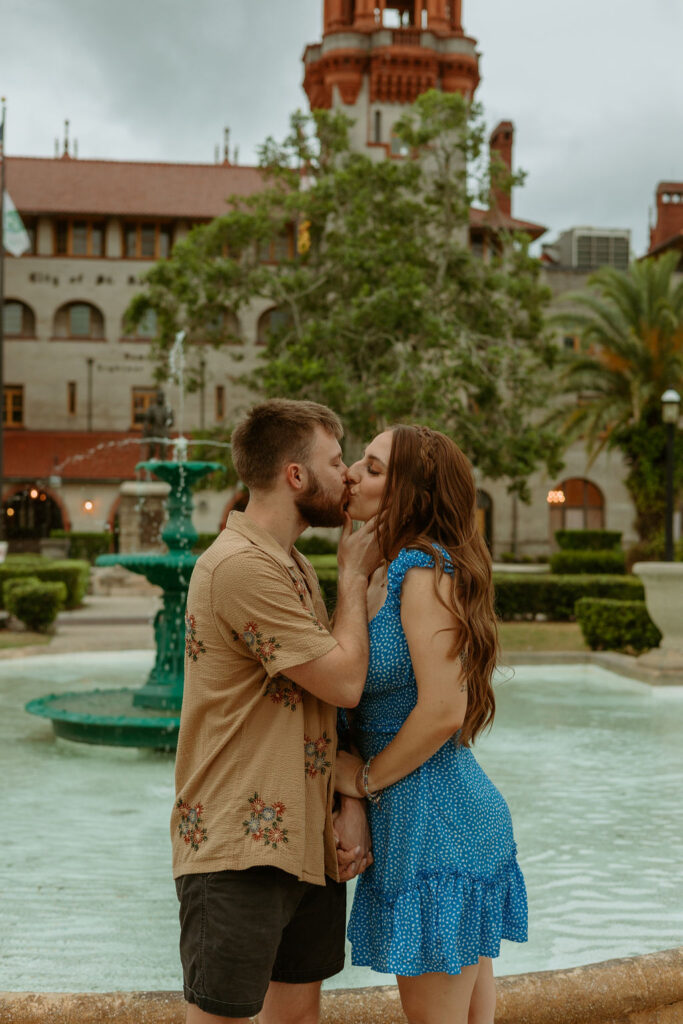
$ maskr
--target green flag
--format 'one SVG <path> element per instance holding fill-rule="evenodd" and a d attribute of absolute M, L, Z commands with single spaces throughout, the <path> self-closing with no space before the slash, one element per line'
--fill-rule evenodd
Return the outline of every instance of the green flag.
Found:
<path fill-rule="evenodd" d="M 31 250 L 31 242 L 21 219 L 8 192 L 4 193 L 4 229 L 3 234 L 5 250 L 18 257 Z"/>

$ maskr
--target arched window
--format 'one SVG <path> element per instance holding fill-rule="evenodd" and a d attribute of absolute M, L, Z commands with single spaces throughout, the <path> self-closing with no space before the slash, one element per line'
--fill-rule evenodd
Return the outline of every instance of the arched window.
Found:
<path fill-rule="evenodd" d="M 601 490 L 594 483 L 582 478 L 570 478 L 565 480 L 550 491 L 547 497 L 550 513 L 550 522 L 551 536 L 557 529 L 603 529 L 605 524 L 605 501 Z"/>
<path fill-rule="evenodd" d="M 158 329 L 158 320 L 156 312 L 152 309 L 148 309 L 138 324 L 135 330 L 135 337 L 146 339 L 152 339 L 156 338 Z"/>
<path fill-rule="evenodd" d="M 257 345 L 266 345 L 268 341 L 268 337 L 270 333 L 278 332 L 287 328 L 291 323 L 291 315 L 289 311 L 273 307 L 263 313 L 259 319 L 257 329 Z"/>
<path fill-rule="evenodd" d="M 240 321 L 232 310 L 220 310 L 206 325 L 203 338 L 197 339 L 212 344 L 219 344 L 238 345 L 242 343 L 242 333 Z"/>
<path fill-rule="evenodd" d="M 9 338 L 35 338 L 35 315 L 32 309 L 22 301 L 9 299 L 5 301 L 3 310 L 4 337 Z"/>
<path fill-rule="evenodd" d="M 60 307 L 55 314 L 53 336 L 57 339 L 90 340 L 104 340 L 104 319 L 100 310 L 93 305 L 83 302 L 72 302 Z"/>
<path fill-rule="evenodd" d="M 492 549 L 493 537 L 493 503 L 491 497 L 484 491 L 477 489 L 477 524 L 480 532 L 490 550 Z"/>

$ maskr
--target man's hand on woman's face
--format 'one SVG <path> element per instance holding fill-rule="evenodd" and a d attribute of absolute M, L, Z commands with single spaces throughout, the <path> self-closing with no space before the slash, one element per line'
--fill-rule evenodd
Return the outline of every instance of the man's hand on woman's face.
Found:
<path fill-rule="evenodd" d="M 334 817 L 334 829 L 340 880 L 348 881 L 365 871 L 373 862 L 371 847 L 371 840 L 364 800 L 341 796 L 341 809 Z"/>
<path fill-rule="evenodd" d="M 357 573 L 367 578 L 374 572 L 381 562 L 381 557 L 375 535 L 375 519 L 370 520 L 354 532 L 351 518 L 345 512 L 345 520 L 338 548 L 337 557 L 340 572 Z"/>

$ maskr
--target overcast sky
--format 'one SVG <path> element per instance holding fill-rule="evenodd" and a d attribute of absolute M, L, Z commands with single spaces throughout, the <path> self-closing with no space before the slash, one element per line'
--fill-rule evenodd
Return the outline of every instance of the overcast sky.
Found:
<path fill-rule="evenodd" d="M 303 46 L 320 38 L 323 0 L 0 0 L 0 93 L 7 96 L 7 150 L 10 155 L 52 156 L 67 117 L 81 157 L 211 162 L 224 125 L 230 125 L 241 163 L 256 162 L 256 147 L 268 135 L 282 136 L 291 110 L 307 105 L 301 85 Z M 683 180 L 683 0 L 463 0 L 463 21 L 466 32 L 478 40 L 482 81 L 478 93 L 490 127 L 505 117 L 516 125 L 515 162 L 529 173 L 525 187 L 515 193 L 513 213 L 548 226 L 547 241 L 569 226 L 584 225 L 630 228 L 636 255 L 646 249 L 648 214 L 658 180 Z"/>

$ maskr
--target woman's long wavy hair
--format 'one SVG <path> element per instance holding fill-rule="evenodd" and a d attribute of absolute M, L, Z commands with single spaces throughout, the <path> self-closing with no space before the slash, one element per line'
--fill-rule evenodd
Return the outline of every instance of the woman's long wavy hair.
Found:
<path fill-rule="evenodd" d="M 495 706 L 492 679 L 498 657 L 498 633 L 494 607 L 491 559 L 476 522 L 476 487 L 470 462 L 454 442 L 442 433 L 420 426 L 398 425 L 392 428 L 393 438 L 385 485 L 377 518 L 377 538 L 383 557 L 390 562 L 403 547 L 416 548 L 434 557 L 437 571 L 435 584 L 437 588 L 445 568 L 445 559 L 437 544 L 446 551 L 454 569 L 449 600 L 445 602 L 437 590 L 439 599 L 453 615 L 453 644 L 449 655 L 455 660 L 461 656 L 468 683 L 468 701 L 466 714 L 458 741 L 468 747 L 480 732 L 494 720 Z"/>

